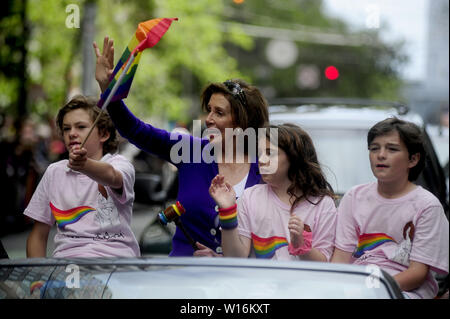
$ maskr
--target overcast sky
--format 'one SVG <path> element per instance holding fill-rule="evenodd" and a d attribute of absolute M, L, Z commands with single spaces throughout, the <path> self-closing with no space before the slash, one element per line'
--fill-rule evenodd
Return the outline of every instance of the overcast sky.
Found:
<path fill-rule="evenodd" d="M 400 71 L 406 80 L 421 80 L 425 77 L 428 19 L 428 2 L 431 0 L 324 0 L 325 7 L 329 15 L 337 16 L 342 18 L 352 25 L 358 28 L 376 27 L 378 22 L 382 26 L 387 25 L 381 36 L 388 41 L 403 39 L 406 41 L 405 48 L 405 53 L 409 55 L 410 59 L 410 63 Z"/>

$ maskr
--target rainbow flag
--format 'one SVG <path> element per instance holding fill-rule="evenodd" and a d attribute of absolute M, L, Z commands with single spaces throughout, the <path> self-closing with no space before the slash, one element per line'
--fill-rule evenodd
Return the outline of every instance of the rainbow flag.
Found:
<path fill-rule="evenodd" d="M 66 225 L 75 223 L 85 215 L 90 212 L 95 211 L 95 208 L 87 206 L 83 206 L 77 207 L 67 210 L 61 210 L 57 208 L 50 202 L 50 207 L 53 215 L 59 228 L 63 229 Z"/>
<path fill-rule="evenodd" d="M 267 238 L 263 238 L 259 237 L 252 233 L 251 235 L 256 256 L 256 258 L 266 258 L 268 259 L 274 256 L 276 250 L 280 248 L 289 245 L 285 237 L 279 237 L 275 236 Z"/>
<path fill-rule="evenodd" d="M 101 98 L 97 105 L 101 108 L 103 105 L 120 76 L 132 54 L 138 52 L 127 73 L 124 77 L 113 97 L 111 98 L 111 102 L 126 98 L 130 89 L 140 58 L 142 51 L 147 48 L 150 48 L 157 44 L 168 29 L 173 21 L 179 18 L 158 18 L 139 23 L 137 30 L 123 53 L 112 74 L 110 80 L 107 90 L 103 93 Z"/>
<path fill-rule="evenodd" d="M 377 247 L 385 243 L 390 242 L 395 242 L 395 240 L 391 237 L 383 233 L 374 233 L 370 234 L 364 234 L 359 237 L 358 244 L 353 255 L 356 259 L 357 258 L 361 257 L 364 253 Z"/>

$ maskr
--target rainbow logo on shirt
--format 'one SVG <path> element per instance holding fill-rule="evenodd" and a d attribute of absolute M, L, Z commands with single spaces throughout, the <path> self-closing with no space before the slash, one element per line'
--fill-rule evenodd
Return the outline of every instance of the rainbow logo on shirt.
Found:
<path fill-rule="evenodd" d="M 353 255 L 356 259 L 357 258 L 361 257 L 365 252 L 372 250 L 377 247 L 387 242 L 395 242 L 395 240 L 391 237 L 383 233 L 374 233 L 370 234 L 364 234 L 359 237 L 358 244 L 355 251 Z"/>
<path fill-rule="evenodd" d="M 252 233 L 251 235 L 255 252 L 257 258 L 264 258 L 268 259 L 274 256 L 276 250 L 280 248 L 289 245 L 285 237 L 279 237 L 275 236 L 267 238 L 263 238 L 259 237 Z"/>
<path fill-rule="evenodd" d="M 91 207 L 87 206 L 83 206 L 77 207 L 67 210 L 61 210 L 57 208 L 50 202 L 50 207 L 53 215 L 59 228 L 63 229 L 66 225 L 75 223 L 85 215 L 90 212 L 95 211 L 95 209 Z"/>

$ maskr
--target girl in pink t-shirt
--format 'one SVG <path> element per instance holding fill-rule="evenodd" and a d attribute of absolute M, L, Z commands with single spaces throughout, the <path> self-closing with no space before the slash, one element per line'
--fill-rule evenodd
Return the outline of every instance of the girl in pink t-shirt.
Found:
<path fill-rule="evenodd" d="M 290 124 L 267 127 L 265 136 L 259 136 L 259 167 L 262 178 L 265 183 L 246 189 L 236 204 L 236 195 L 232 186 L 219 174 L 213 179 L 209 193 L 218 205 L 219 219 L 222 232 L 222 246 L 224 256 L 267 258 L 283 260 L 299 259 L 319 261 L 328 261 L 333 253 L 335 232 L 336 210 L 333 198 L 334 194 L 320 167 L 312 141 L 308 134 L 297 126 Z"/>
<path fill-rule="evenodd" d="M 425 152 L 420 129 L 414 124 L 394 118 L 390 118 L 373 125 L 368 134 L 368 142 L 370 165 L 377 182 L 353 187 L 345 195 L 339 205 L 335 247 L 332 262 L 352 263 L 362 265 L 375 265 L 392 275 L 406 296 L 410 298 L 432 298 L 436 296 L 438 288 L 433 272 L 448 273 L 449 261 L 449 225 L 442 206 L 434 195 L 414 183 L 425 164 Z"/>

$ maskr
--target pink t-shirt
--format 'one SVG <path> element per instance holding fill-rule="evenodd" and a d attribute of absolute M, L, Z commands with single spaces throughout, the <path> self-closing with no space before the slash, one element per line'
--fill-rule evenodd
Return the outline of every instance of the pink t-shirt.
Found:
<path fill-rule="evenodd" d="M 57 233 L 54 238 L 55 246 L 54 257 L 63 258 L 86 257 L 114 257 L 118 256 L 127 257 L 140 256 L 139 246 L 130 226 L 131 222 L 134 197 L 134 189 L 135 171 L 131 163 L 124 156 L 107 154 L 101 160 L 110 164 L 123 175 L 123 192 L 119 194 L 106 186 L 107 199 L 100 193 L 98 183 L 87 176 L 67 167 L 68 160 L 63 160 L 49 165 L 24 213 L 31 218 L 40 222 L 50 225 L 57 224 Z"/>
<path fill-rule="evenodd" d="M 290 255 L 288 251 L 288 246 L 290 239 L 290 234 L 288 228 L 288 223 L 290 216 L 290 206 L 282 202 L 271 189 L 271 187 L 265 184 L 259 184 L 245 190 L 243 194 L 238 200 L 238 230 L 241 235 L 252 239 L 252 247 L 250 256 L 258 258 L 271 258 L 275 260 L 298 260 L 298 257 Z M 317 249 L 326 256 L 328 261 L 333 253 L 334 246 L 335 230 L 337 210 L 334 202 L 331 197 L 325 196 L 318 205 L 314 205 L 305 200 L 300 203 L 293 212 L 310 228 L 312 235 L 312 247 Z M 312 197 L 311 201 L 315 203 L 320 199 Z"/>
<path fill-rule="evenodd" d="M 422 263 L 430 266 L 430 271 L 426 280 L 423 285 L 411 292 L 405 292 L 412 298 L 433 298 L 437 295 L 438 287 L 432 272 L 448 273 L 449 263 L 449 224 L 439 200 L 431 193 L 419 186 L 404 196 L 394 199 L 387 199 L 379 195 L 377 188 L 377 182 L 356 186 L 349 190 L 342 199 L 339 206 L 335 246 L 341 250 L 353 253 L 352 263 L 363 265 L 374 264 L 392 275 L 404 271 L 408 268 L 410 260 Z"/>

